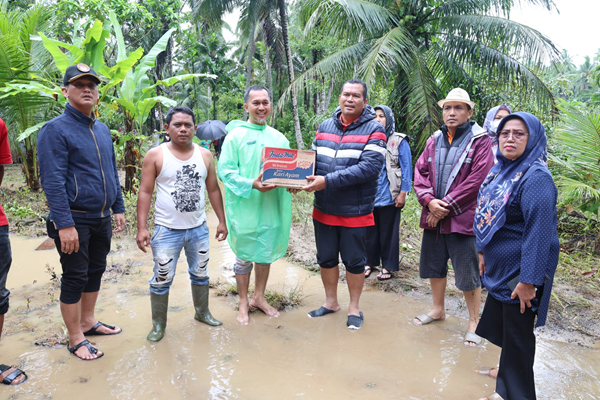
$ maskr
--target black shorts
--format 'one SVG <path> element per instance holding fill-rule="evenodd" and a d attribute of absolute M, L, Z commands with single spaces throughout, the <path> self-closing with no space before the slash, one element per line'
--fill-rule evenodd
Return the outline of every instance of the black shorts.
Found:
<path fill-rule="evenodd" d="M 63 272 L 61 280 L 61 288 L 60 301 L 66 304 L 76 304 L 81 298 L 81 293 L 97 292 L 100 288 L 101 280 L 107 264 L 106 258 L 110 250 L 112 234 L 112 227 L 111 216 L 101 218 L 74 218 L 75 225 L 79 238 L 79 251 L 68 254 L 62 252 L 58 232 L 51 221 L 47 222 L 48 236 L 54 239 L 58 251 Z"/>
<path fill-rule="evenodd" d="M 313 219 L 317 251 L 317 261 L 321 268 L 333 268 L 339 265 L 339 260 L 340 254 L 347 273 L 360 274 L 364 273 L 366 261 L 366 227 L 353 228 L 327 225 Z"/>
<path fill-rule="evenodd" d="M 430 230 L 424 229 L 423 234 L 419 270 L 421 278 L 426 279 L 444 278 L 447 276 L 448 264 L 450 258 L 455 274 L 455 284 L 458 289 L 462 291 L 471 291 L 476 289 L 481 286 L 478 258 L 476 247 L 476 240 L 474 236 L 465 235 L 457 233 L 444 234 L 440 234 L 435 230 Z"/>

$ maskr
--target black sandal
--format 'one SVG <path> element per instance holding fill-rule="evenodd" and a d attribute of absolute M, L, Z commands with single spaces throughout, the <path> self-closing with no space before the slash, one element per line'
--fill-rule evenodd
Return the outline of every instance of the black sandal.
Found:
<path fill-rule="evenodd" d="M 86 335 L 84 336 L 97 336 L 112 335 L 116 335 L 122 332 L 122 329 L 119 330 L 119 332 L 111 333 L 103 333 L 96 330 L 101 326 L 103 326 L 109 329 L 113 330 L 117 327 L 115 326 L 106 324 L 102 322 L 98 321 L 92 328 L 82 334 Z"/>
<path fill-rule="evenodd" d="M 0 374 L 5 372 L 11 368 L 15 368 L 15 370 L 4 378 L 0 383 L 7 385 L 13 386 L 17 386 L 27 381 L 28 377 L 26 373 L 18 368 L 3 364 L 0 364 Z M 24 375 L 24 379 L 20 383 L 16 384 L 13 385 L 12 383 L 19 375 Z"/>
<path fill-rule="evenodd" d="M 378 280 L 381 281 L 388 280 L 392 278 L 393 277 L 393 273 L 390 271 L 387 272 L 383 272 L 383 269 L 382 269 L 377 277 Z M 382 277 L 385 275 L 389 275 L 389 277 Z"/>
<path fill-rule="evenodd" d="M 373 270 L 373 268 L 368 266 L 365 266 L 365 270 L 364 275 L 365 273 L 365 278 L 367 278 L 372 274 Z"/>
<path fill-rule="evenodd" d="M 85 361 L 91 361 L 96 360 L 104 356 L 104 353 L 103 353 L 95 358 L 90 359 L 86 359 L 79 356 L 75 353 L 77 350 L 83 346 L 85 346 L 91 354 L 96 354 L 98 353 L 98 349 L 91 345 L 89 341 L 87 339 L 72 347 L 67 347 L 70 353 L 74 355 L 78 358 Z"/>

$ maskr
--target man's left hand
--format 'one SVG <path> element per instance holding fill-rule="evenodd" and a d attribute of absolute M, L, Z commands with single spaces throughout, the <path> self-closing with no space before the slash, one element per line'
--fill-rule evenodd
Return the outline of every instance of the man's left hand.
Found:
<path fill-rule="evenodd" d="M 395 202 L 395 206 L 396 208 L 400 208 L 404 206 L 406 201 L 406 196 L 407 192 L 403 191 L 402 190 L 396 198 Z"/>
<path fill-rule="evenodd" d="M 434 214 L 430 213 L 429 213 L 426 218 L 426 222 L 428 226 L 432 228 L 436 227 L 441 219 L 434 216 Z"/>
<path fill-rule="evenodd" d="M 228 232 L 226 225 L 226 223 L 222 222 L 217 225 L 215 238 L 219 241 L 223 241 L 227 238 Z"/>
<path fill-rule="evenodd" d="M 303 187 L 302 186 L 302 190 L 309 192 L 319 191 L 325 189 L 326 185 L 326 181 L 324 176 L 316 176 L 312 175 L 305 178 L 309 181 L 313 181 L 311 183 Z"/>
<path fill-rule="evenodd" d="M 116 229 L 113 230 L 113 233 L 115 233 L 123 231 L 125 226 L 126 220 L 125 222 L 124 214 L 120 213 L 121 214 L 113 214 L 116 225 Z"/>
<path fill-rule="evenodd" d="M 536 291 L 534 285 L 521 282 L 519 282 L 515 288 L 511 295 L 511 299 L 519 298 L 520 302 L 520 310 L 522 315 L 525 311 L 525 307 L 532 308 L 531 302 L 536 296 Z"/>

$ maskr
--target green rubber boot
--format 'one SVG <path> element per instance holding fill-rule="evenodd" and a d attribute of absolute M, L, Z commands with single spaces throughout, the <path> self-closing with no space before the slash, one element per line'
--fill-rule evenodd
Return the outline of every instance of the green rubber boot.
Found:
<path fill-rule="evenodd" d="M 192 295 L 195 311 L 195 319 L 208 325 L 213 326 L 218 326 L 222 325 L 222 322 L 214 318 L 211 313 L 208 306 L 209 300 L 209 285 L 197 285 L 191 284 L 192 291 Z"/>
<path fill-rule="evenodd" d="M 150 292 L 151 299 L 152 319 L 153 326 L 152 329 L 148 335 L 147 340 L 155 342 L 159 341 L 163 338 L 167 323 L 167 319 L 168 303 L 169 294 L 159 295 Z"/>

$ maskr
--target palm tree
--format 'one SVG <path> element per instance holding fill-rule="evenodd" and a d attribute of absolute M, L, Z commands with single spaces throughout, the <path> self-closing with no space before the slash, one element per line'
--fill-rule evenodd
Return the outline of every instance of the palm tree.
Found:
<path fill-rule="evenodd" d="M 556 148 L 553 154 L 549 154 L 550 166 L 561 194 L 567 202 L 579 207 L 583 212 L 589 212 L 597 218 L 600 216 L 600 112 L 583 111 L 571 104 L 564 102 L 559 106 L 561 113 L 561 122 L 555 131 L 552 143 Z M 596 251 L 600 253 L 600 234 L 596 241 Z"/>
<path fill-rule="evenodd" d="M 294 70 L 288 34 L 288 21 L 286 13 L 286 6 L 284 0 L 277 0 L 280 16 L 280 20 L 283 37 L 283 42 L 287 60 L 289 79 L 291 84 L 294 80 Z M 298 149 L 303 149 L 304 145 L 300 125 L 298 111 L 297 98 L 295 89 L 292 85 L 290 88 L 290 96 L 292 101 L 292 105 L 294 124 L 296 141 Z"/>
<path fill-rule="evenodd" d="M 54 107 L 55 102 L 51 95 L 39 96 L 38 91 L 30 82 L 34 76 L 39 77 L 50 78 L 47 72 L 52 70 L 49 66 L 53 60 L 40 42 L 31 40 L 31 36 L 48 29 L 52 21 L 52 10 L 47 5 L 37 4 L 26 10 L 17 9 L 9 10 L 7 1 L 2 1 L 0 5 L 0 85 L 4 92 L 0 94 L 0 112 L 7 125 L 12 140 L 23 161 L 23 169 L 27 186 L 33 190 L 38 190 L 40 186 L 36 155 L 36 147 L 37 131 L 44 122 L 59 114 L 59 107 Z M 6 85 L 19 85 L 23 90 L 17 93 Z"/>
<path fill-rule="evenodd" d="M 305 25 L 305 34 L 316 32 L 343 40 L 343 46 L 296 78 L 284 94 L 290 94 L 292 88 L 299 88 L 313 80 L 325 77 L 336 78 L 337 82 L 354 76 L 362 78 L 371 86 L 377 82 L 393 83 L 393 90 L 389 99 L 397 118 L 397 127 L 412 134 L 418 149 L 422 148 L 428 135 L 440 126 L 441 121 L 437 100 L 453 87 L 460 86 L 467 90 L 477 99 L 477 82 L 475 77 L 485 73 L 501 83 L 501 89 L 515 91 L 535 97 L 536 103 L 555 112 L 554 96 L 535 73 L 547 62 L 559 56 L 556 47 L 540 32 L 510 20 L 508 16 L 514 0 L 405 0 L 401 2 L 393 0 L 306 0 L 301 5 L 301 19 Z M 540 5 L 550 10 L 554 6 L 552 0 L 523 0 L 520 2 Z"/>
<path fill-rule="evenodd" d="M 255 52 L 255 43 L 257 35 L 264 19 L 269 18 L 271 11 L 277 9 L 279 12 L 283 41 L 288 67 L 288 75 L 291 83 L 294 79 L 294 75 L 293 66 L 289 44 L 287 25 L 286 5 L 284 0 L 245 0 L 241 1 L 223 0 L 196 0 L 195 12 L 203 17 L 199 18 L 203 21 L 212 21 L 213 25 L 217 21 L 221 22 L 221 18 L 226 12 L 230 12 L 235 6 L 241 9 L 240 25 L 239 29 L 242 39 L 247 43 L 246 46 L 246 88 L 251 87 L 252 77 L 252 64 Z M 304 146 L 298 113 L 297 100 L 296 92 L 292 88 L 290 95 L 292 100 L 293 110 L 294 126 L 297 148 L 301 150 Z"/>

